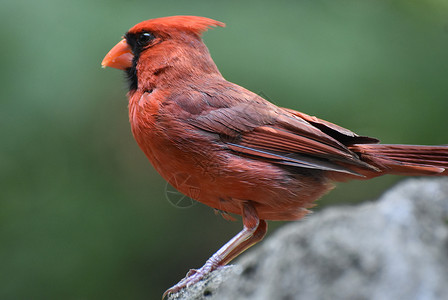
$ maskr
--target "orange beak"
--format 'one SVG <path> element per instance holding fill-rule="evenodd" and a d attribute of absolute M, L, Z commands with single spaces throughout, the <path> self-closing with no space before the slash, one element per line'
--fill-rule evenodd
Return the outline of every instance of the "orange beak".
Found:
<path fill-rule="evenodd" d="M 108 67 L 124 70 L 132 67 L 133 54 L 131 49 L 127 43 L 125 39 L 123 39 L 113 47 L 107 54 L 104 58 L 101 64 L 103 68 Z"/>

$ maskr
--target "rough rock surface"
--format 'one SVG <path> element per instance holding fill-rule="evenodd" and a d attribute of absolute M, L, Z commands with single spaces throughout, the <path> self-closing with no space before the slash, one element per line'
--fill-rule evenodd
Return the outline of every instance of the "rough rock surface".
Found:
<path fill-rule="evenodd" d="M 430 300 L 448 299 L 448 181 L 445 177 L 435 179 L 413 179 L 405 181 L 387 192 L 377 201 L 354 206 L 333 207 L 314 214 L 302 221 L 289 224 L 281 229 L 254 249 L 241 256 L 234 266 L 230 266 L 214 272 L 201 282 L 167 298 L 170 299 L 305 299 L 310 300 L 321 299 L 378 299 L 385 300 L 408 299 Z"/>

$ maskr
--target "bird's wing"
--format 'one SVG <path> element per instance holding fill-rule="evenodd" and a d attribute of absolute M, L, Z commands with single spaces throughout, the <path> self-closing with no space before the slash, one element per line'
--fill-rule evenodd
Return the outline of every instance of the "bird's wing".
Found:
<path fill-rule="evenodd" d="M 234 99 L 223 99 L 223 95 L 200 94 L 203 99 L 199 102 L 208 104 L 204 106 L 195 101 L 183 101 L 178 102 L 183 108 L 196 113 L 191 113 L 187 123 L 198 129 L 219 135 L 221 141 L 231 150 L 239 154 L 262 160 L 269 161 L 276 164 L 313 169 L 333 171 L 362 176 L 353 169 L 374 169 L 373 167 L 362 161 L 340 141 L 328 134 L 293 111 L 280 108 L 256 95 L 251 93 L 249 97 Z M 329 127 L 328 131 L 334 131 L 333 135 L 347 136 L 338 126 L 333 128 Z M 350 137 L 354 139 L 356 135 L 347 130 L 351 133 Z M 326 124 L 321 121 L 322 127 Z"/>
<path fill-rule="evenodd" d="M 379 143 L 379 140 L 375 138 L 364 136 L 360 136 L 353 132 L 349 130 L 338 125 L 332 123 L 325 120 L 320 119 L 314 116 L 307 115 L 307 114 L 290 109 L 286 108 L 282 108 L 286 111 L 305 120 L 325 133 L 336 139 L 341 142 L 345 145 L 364 144 L 372 144 Z"/>

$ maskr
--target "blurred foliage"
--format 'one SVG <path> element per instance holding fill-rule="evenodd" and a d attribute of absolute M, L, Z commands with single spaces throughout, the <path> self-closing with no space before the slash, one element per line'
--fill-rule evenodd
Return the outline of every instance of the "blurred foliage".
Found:
<path fill-rule="evenodd" d="M 0 12 L 1 48 L 0 130 L 2 141 L 0 152 L 0 299 L 156 299 L 167 288 L 182 278 L 189 268 L 201 266 L 208 257 L 241 228 L 241 222 L 226 222 L 202 204 L 186 209 L 174 209 L 165 198 L 166 184 L 152 168 L 135 143 L 129 129 L 123 76 L 115 70 L 102 70 L 99 64 L 106 53 L 132 25 L 145 19 L 178 14 L 202 15 L 226 22 L 228 27 L 207 32 L 204 38 L 220 70 L 227 79 L 266 96 L 274 103 L 315 115 L 349 128 L 360 134 L 378 137 L 387 143 L 444 144 L 448 142 L 447 122 L 448 100 L 448 6 L 445 0 L 395 1 L 221 1 L 67 1 L 45 0 L 35 1 L 3 0 Z M 321 206 L 373 199 L 399 178 L 391 176 L 370 181 L 343 184 L 319 202 Z"/>

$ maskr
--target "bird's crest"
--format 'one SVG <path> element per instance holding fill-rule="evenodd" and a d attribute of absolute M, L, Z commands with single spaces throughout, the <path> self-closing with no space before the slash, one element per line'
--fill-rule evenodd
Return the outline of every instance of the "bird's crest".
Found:
<path fill-rule="evenodd" d="M 130 33 L 136 33 L 142 31 L 165 32 L 169 32 L 175 30 L 189 32 L 193 33 L 199 36 L 210 28 L 218 26 L 225 27 L 224 23 L 208 18 L 196 16 L 171 16 L 169 17 L 165 17 L 147 20 L 140 23 L 136 25 L 129 30 Z"/>

